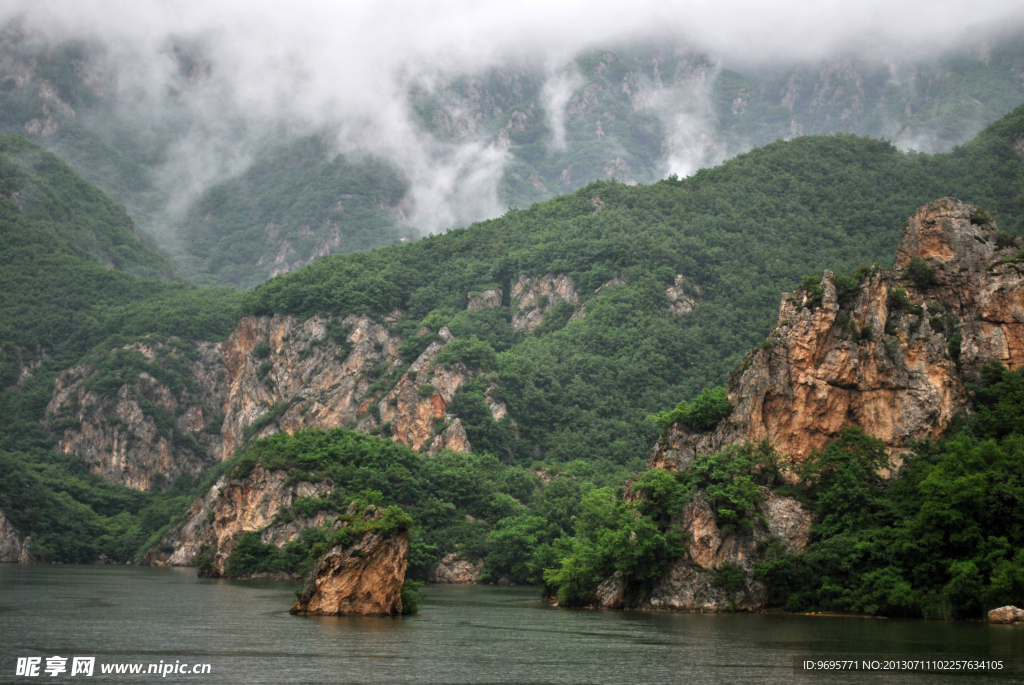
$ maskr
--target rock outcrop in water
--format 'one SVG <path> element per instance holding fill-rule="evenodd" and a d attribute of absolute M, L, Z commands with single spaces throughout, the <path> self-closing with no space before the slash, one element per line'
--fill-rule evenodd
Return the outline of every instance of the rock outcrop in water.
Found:
<path fill-rule="evenodd" d="M 291 613 L 298 614 L 377 616 L 402 614 L 401 590 L 405 577 L 409 544 L 407 532 L 385 532 L 381 530 L 369 530 L 353 543 L 335 546 L 316 562 Z"/>
<path fill-rule="evenodd" d="M 730 444 L 767 440 L 781 453 L 799 463 L 837 437 L 844 427 L 856 425 L 884 442 L 896 456 L 915 439 L 942 435 L 955 415 L 969 407 L 965 384 L 975 379 L 985 361 L 996 360 L 1015 370 L 1024 364 L 1024 262 L 1019 255 L 1024 241 L 999 234 L 986 215 L 955 199 L 943 198 L 921 208 L 909 222 L 892 271 L 874 270 L 853 286 L 827 271 L 817 287 L 799 289 L 783 297 L 778 325 L 763 345 L 749 353 L 729 379 L 728 396 L 736 409 L 712 431 L 703 434 L 673 425 L 652 453 L 648 466 L 671 469 L 685 468 L 700 454 L 716 452 Z"/>
<path fill-rule="evenodd" d="M 446 584 L 472 584 L 477 582 L 483 567 L 483 559 L 478 559 L 473 562 L 458 558 L 458 553 L 453 552 L 445 555 L 431 571 L 430 576 L 431 582 Z"/>
<path fill-rule="evenodd" d="M 6 516 L 4 512 L 0 509 L 0 563 L 11 563 L 28 564 L 34 562 L 30 552 L 31 542 L 30 538 L 23 537 Z"/>
<path fill-rule="evenodd" d="M 1024 610 L 1012 605 L 1008 605 L 988 611 L 988 619 L 990 623 L 1017 625 L 1024 624 Z"/>

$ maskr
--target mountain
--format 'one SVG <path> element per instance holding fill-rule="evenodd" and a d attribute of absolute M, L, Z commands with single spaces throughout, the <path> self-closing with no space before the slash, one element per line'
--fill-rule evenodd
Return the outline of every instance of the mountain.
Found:
<path fill-rule="evenodd" d="M 776 142 L 684 179 L 672 178 L 647 187 L 605 181 L 472 227 L 366 253 L 326 256 L 289 274 L 278 275 L 245 295 L 143 279 L 107 268 L 84 253 L 60 268 L 70 276 L 63 281 L 21 278 L 10 291 L 12 306 L 35 297 L 51 309 L 22 310 L 10 332 L 44 331 L 9 348 L 44 361 L 23 387 L 16 386 L 25 363 L 5 374 L 3 449 L 11 472 L 26 480 L 5 490 L 0 509 L 52 559 L 130 558 L 221 475 L 210 464 L 225 463 L 277 434 L 343 427 L 377 435 L 418 453 L 439 457 L 470 482 L 489 483 L 483 500 L 446 501 L 492 525 L 513 512 L 505 496 L 531 500 L 534 480 L 565 473 L 600 485 L 620 483 L 640 469 L 658 430 L 646 417 L 721 381 L 772 329 L 778 295 L 826 266 L 842 272 L 875 262 L 887 265 L 915 208 L 936 197 L 956 194 L 980 204 L 1012 240 L 1019 221 L 1024 109 L 1018 109 L 954 152 L 936 155 L 900 152 L 888 143 L 842 134 Z M 482 538 L 481 527 L 458 528 L 447 513 L 417 568 Z M 10 244 L 35 230 L 15 204 L 8 202 Z M 395 492 L 372 466 L 361 481 L 368 489 Z M 68 537 L 59 526 L 75 516 L 93 527 Z M 402 508 L 434 507 L 427 485 Z M 77 274 L 88 274 L 92 285 L 72 287 Z M 371 441 L 346 459 L 377 451 Z"/>
<path fill-rule="evenodd" d="M 891 140 L 898 147 L 941 153 L 966 142 L 985 126 L 1024 101 L 1024 44 L 1019 34 L 979 40 L 977 46 L 951 49 L 929 59 L 888 61 L 839 54 L 816 63 L 742 64 L 673 44 L 646 41 L 587 50 L 550 66 L 526 57 L 473 73 L 446 73 L 401 84 L 406 139 L 387 141 L 387 131 L 353 137 L 365 121 L 264 121 L 227 104 L 211 106 L 211 88 L 221 93 L 215 51 L 199 39 L 172 38 L 159 55 L 160 86 L 134 84 L 113 46 L 86 39 L 51 41 L 14 22 L 0 34 L 0 132 L 25 134 L 65 159 L 78 173 L 126 207 L 144 233 L 153 234 L 180 270 L 195 283 L 250 288 L 271 275 L 293 270 L 323 255 L 367 250 L 468 223 L 579 189 L 596 180 L 651 184 L 673 173 L 686 175 L 777 139 L 841 132 Z"/>
<path fill-rule="evenodd" d="M 32 537 L 32 557 L 81 562 L 96 557 L 95 539 L 107 536 L 101 552 L 112 558 L 125 556 L 120 546 L 128 535 L 130 551 L 164 523 L 138 528 L 138 513 L 155 503 L 143 493 L 125 492 L 88 473 L 80 458 L 66 459 L 51 451 L 55 441 L 42 422 L 58 373 L 93 353 L 94 364 L 111 368 L 108 352 L 113 346 L 143 339 L 169 341 L 216 338 L 226 332 L 239 295 L 228 289 L 199 289 L 180 283 L 178 272 L 139 234 L 123 209 L 75 174 L 51 153 L 19 136 L 1 136 L 0 141 L 0 410 L 0 457 L 5 475 L 0 491 L 0 508 L 5 512 L 4 537 L 14 540 L 27 531 Z M 166 378 L 169 371 L 147 367 L 135 358 L 110 373 L 123 381 L 130 374 Z M 134 519 L 126 522 L 123 510 L 132 512 Z"/>

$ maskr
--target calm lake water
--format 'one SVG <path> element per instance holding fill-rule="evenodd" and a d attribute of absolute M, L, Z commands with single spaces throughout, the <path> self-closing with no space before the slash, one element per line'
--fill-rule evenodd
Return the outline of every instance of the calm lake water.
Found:
<path fill-rule="evenodd" d="M 983 624 L 757 615 L 716 615 L 558 610 L 537 600 L 535 589 L 464 586 L 425 586 L 421 614 L 403 618 L 315 618 L 290 616 L 296 583 L 201 580 L 192 569 L 159 569 L 107 566 L 0 566 L 0 683 L 76 682 L 69 671 L 55 677 L 16 677 L 16 657 L 45 656 L 96 656 L 94 680 L 129 682 L 238 683 L 984 683 L 1024 681 L 1024 674 L 983 675 L 918 673 L 794 673 L 793 656 L 839 659 L 852 655 L 1019 660 L 1024 658 L 1024 629 Z M 102 675 L 99 666 L 114 663 L 160 663 L 210 663 L 208 675 Z"/>

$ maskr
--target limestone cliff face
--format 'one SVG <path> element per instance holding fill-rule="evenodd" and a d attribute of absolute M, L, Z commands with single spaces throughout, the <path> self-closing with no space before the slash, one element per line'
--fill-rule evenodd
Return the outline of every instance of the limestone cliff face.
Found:
<path fill-rule="evenodd" d="M 434 424 L 436 419 L 444 419 L 456 391 L 470 376 L 469 370 L 459 363 L 450 368 L 434 364 L 434 360 L 452 338 L 447 328 L 439 330 L 439 339 L 430 344 L 402 376 L 394 387 L 378 405 L 380 420 L 388 425 L 394 440 L 411 448 L 417 450 L 435 435 Z"/>
<path fill-rule="evenodd" d="M 936 284 L 924 292 L 914 291 L 921 299 L 936 300 L 962 322 L 962 340 L 959 360 L 967 377 L 973 379 L 982 365 L 989 360 L 998 360 L 1013 370 L 1024 365 L 1024 259 L 1019 258 L 1024 240 L 999 234 L 994 223 L 974 207 L 951 198 L 943 198 L 923 207 L 909 222 L 903 242 L 896 253 L 896 273 L 905 273 L 914 257 L 920 257 L 935 269 Z"/>
<path fill-rule="evenodd" d="M 288 316 L 245 317 L 224 342 L 222 352 L 229 379 L 223 431 L 224 442 L 221 458 L 226 460 L 248 439 L 270 435 L 283 430 L 290 433 L 306 427 L 329 427 L 358 424 L 361 429 L 369 430 L 376 425 L 369 409 L 374 379 L 395 371 L 402 361 L 397 351 L 402 340 L 391 333 L 387 326 L 364 317 L 350 316 L 340 322 L 340 334 L 331 339 L 328 333 L 329 319 L 315 317 L 303 320 Z"/>
<path fill-rule="evenodd" d="M 908 222 L 893 272 L 875 270 L 844 297 L 837 289 L 835 275 L 826 271 L 817 292 L 801 289 L 784 296 L 776 329 L 762 346 L 751 351 L 729 378 L 728 396 L 736 409 L 710 433 L 696 433 L 675 425 L 653 450 L 648 466 L 670 469 L 684 468 L 700 454 L 716 452 L 728 444 L 767 440 L 797 463 L 836 438 L 843 427 L 856 425 L 885 442 L 894 455 L 900 454 L 914 438 L 937 437 L 947 429 L 954 415 L 969 408 L 965 386 L 987 360 L 997 360 L 1014 369 L 1024 365 L 1024 263 L 1014 260 L 1024 241 L 1000 237 L 993 224 L 980 222 L 977 209 L 946 197 L 924 207 Z M 909 267 L 915 256 L 934 272 L 934 284 L 919 288 Z"/>
<path fill-rule="evenodd" d="M 82 457 L 92 472 L 110 481 L 143 491 L 160 480 L 169 483 L 182 475 L 194 476 L 217 460 L 222 448 L 218 419 L 222 416 L 222 405 L 225 392 L 224 371 L 218 346 L 206 344 L 178 346 L 162 343 L 130 345 L 110 352 L 115 358 L 140 360 L 148 368 L 180 368 L 184 373 L 169 376 L 162 381 L 142 370 L 133 379 L 129 365 L 106 374 L 87 364 L 64 371 L 56 380 L 54 393 L 46 411 L 46 423 L 58 438 L 57 450 Z M 115 387 L 123 379 L 126 383 L 112 392 L 103 387 Z"/>
<path fill-rule="evenodd" d="M 0 509 L 0 563 L 11 563 L 28 564 L 34 562 L 30 553 L 31 541 L 28 537 L 23 537 L 6 516 L 4 512 Z"/>
<path fill-rule="evenodd" d="M 648 603 L 650 608 L 692 611 L 717 611 L 730 608 L 757 609 L 766 603 L 766 590 L 764 585 L 750 576 L 754 564 L 760 557 L 758 547 L 771 538 L 781 541 L 787 553 L 797 554 L 807 546 L 813 518 L 796 500 L 778 495 L 765 488 L 764 500 L 758 507 L 768 524 L 755 526 L 752 530 L 725 535 L 717 525 L 712 508 L 701 493 L 685 506 L 681 519 L 681 527 L 689 536 L 685 554 L 654 587 Z M 715 571 L 726 563 L 734 564 L 745 572 L 744 588 L 737 590 L 727 590 L 715 585 Z"/>
<path fill-rule="evenodd" d="M 581 300 L 575 288 L 575 284 L 569 276 L 548 274 L 542 277 L 529 277 L 524 274 L 519 276 L 511 291 L 513 305 L 512 328 L 515 333 L 530 333 L 544 321 L 544 314 L 562 303 L 570 305 L 574 311 L 570 320 L 583 316 Z"/>
<path fill-rule="evenodd" d="M 406 532 L 386 533 L 370 530 L 351 546 L 335 546 L 316 562 L 304 586 L 298 602 L 290 611 L 295 614 L 382 616 L 400 614 L 402 610 L 401 589 L 405 576 L 409 544 Z"/>
<path fill-rule="evenodd" d="M 210 564 L 203 573 L 211 578 L 224 575 L 226 561 L 238 540 L 246 533 L 259 532 L 262 544 L 273 544 L 279 548 L 296 538 L 304 529 L 321 525 L 326 520 L 322 513 L 310 518 L 278 518 L 279 510 L 288 509 L 300 497 L 325 497 L 333 486 L 328 482 L 313 483 L 303 482 L 288 485 L 285 471 L 268 471 L 258 464 L 246 478 L 238 480 L 221 479 L 202 497 L 196 500 L 180 525 L 166 534 L 159 544 L 143 558 L 143 565 L 168 566 L 193 566 L 200 553 L 210 555 Z"/>
<path fill-rule="evenodd" d="M 661 610 L 696 611 L 718 611 L 732 608 L 755 609 L 765 606 L 766 589 L 762 583 L 751 578 L 750 573 L 760 557 L 759 546 L 771 539 L 779 540 L 787 553 L 797 554 L 808 545 L 813 517 L 794 499 L 780 496 L 767 488 L 762 488 L 763 501 L 758 505 L 758 512 L 764 516 L 765 525 L 757 525 L 752 529 L 725 534 L 717 524 L 713 509 L 701 492 L 683 507 L 675 522 L 687 539 L 685 553 L 655 585 L 648 600 L 638 608 Z M 599 605 L 605 608 L 624 608 L 628 601 L 626 583 L 621 574 L 616 574 L 598 588 Z M 742 570 L 745 577 L 743 589 L 730 589 L 715 586 L 716 571 L 728 563 Z"/>
<path fill-rule="evenodd" d="M 474 374 L 462 364 L 436 365 L 435 360 L 453 336 L 443 327 L 436 340 L 408 367 L 398 352 L 403 340 L 388 327 L 397 321 L 398 313 L 382 322 L 352 315 L 341 321 L 315 317 L 303 320 L 287 316 L 243 318 L 225 342 L 181 347 L 164 344 L 133 345 L 111 353 L 136 353 L 156 369 L 188 357 L 188 372 L 174 388 L 143 371 L 129 378 L 101 374 L 94 364 L 84 364 L 61 374 L 47 411 L 47 422 L 59 441 L 57 449 L 80 456 L 97 475 L 133 488 L 145 489 L 162 480 L 170 482 L 182 474 L 195 475 L 213 463 L 230 458 L 247 440 L 312 427 L 328 428 L 344 426 L 382 434 L 413 449 L 468 451 L 472 448 L 460 423 L 447 409 L 459 387 Z M 491 402 L 496 419 L 508 412 L 503 404 Z"/>

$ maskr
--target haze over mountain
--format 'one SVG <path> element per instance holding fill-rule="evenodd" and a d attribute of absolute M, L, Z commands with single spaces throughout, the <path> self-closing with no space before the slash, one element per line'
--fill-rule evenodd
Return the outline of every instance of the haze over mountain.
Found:
<path fill-rule="evenodd" d="M 151 2 L 95 5 L 51 2 L 14 4 L 0 18 L 6 28 L 0 40 L 0 128 L 28 135 L 66 159 L 74 168 L 125 205 L 142 228 L 155 234 L 190 280 L 249 288 L 275 273 L 290 271 L 326 253 L 358 251 L 489 218 L 601 179 L 648 184 L 673 173 L 683 176 L 779 138 L 843 131 L 890 139 L 903 149 L 938 152 L 962 143 L 1024 100 L 1024 46 L 1020 14 L 1012 3 L 863 5 L 852 11 L 829 2 L 767 10 L 741 1 L 708 7 L 640 2 L 627 8 L 597 8 L 574 2 L 496 10 L 480 2 L 421 7 L 410 4 L 347 3 L 338 10 L 308 2 L 288 6 Z M 297 187 L 319 189 L 300 199 Z"/>

